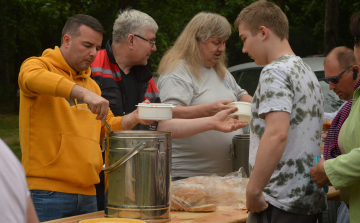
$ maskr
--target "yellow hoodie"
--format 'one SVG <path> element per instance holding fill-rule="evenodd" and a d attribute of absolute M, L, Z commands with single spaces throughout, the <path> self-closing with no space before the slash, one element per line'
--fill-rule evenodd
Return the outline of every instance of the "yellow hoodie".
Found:
<path fill-rule="evenodd" d="M 69 98 L 71 91 L 75 83 L 101 95 L 100 87 L 90 78 L 91 68 L 78 74 L 66 63 L 59 48 L 54 49 L 48 49 L 44 51 L 41 57 L 32 57 L 25 60 L 21 67 L 18 80 L 20 88 L 20 110 L 19 123 L 20 141 L 22 153 L 22 162 L 25 168 L 28 185 L 30 190 L 44 190 L 87 195 L 96 195 L 94 184 L 99 183 L 99 174 L 103 165 L 100 144 L 100 134 L 102 126 L 100 121 L 95 119 L 96 115 L 89 110 L 85 104 L 70 106 L 65 98 Z M 109 109 L 107 120 L 114 130 L 121 129 L 120 123 L 122 117 L 114 117 Z"/>

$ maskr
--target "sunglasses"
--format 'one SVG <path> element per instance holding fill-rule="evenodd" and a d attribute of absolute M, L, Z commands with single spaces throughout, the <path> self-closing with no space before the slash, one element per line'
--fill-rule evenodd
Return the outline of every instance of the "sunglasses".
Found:
<path fill-rule="evenodd" d="M 331 82 L 335 84 L 339 83 L 339 79 L 341 75 L 345 73 L 348 69 L 352 67 L 353 66 L 350 66 L 348 67 L 337 76 L 336 77 L 326 78 L 324 77 L 322 78 L 324 82 L 325 81 L 328 85 L 330 81 Z"/>

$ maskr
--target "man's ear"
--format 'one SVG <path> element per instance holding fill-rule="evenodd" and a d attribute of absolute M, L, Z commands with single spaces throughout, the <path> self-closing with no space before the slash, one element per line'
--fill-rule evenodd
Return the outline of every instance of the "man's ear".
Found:
<path fill-rule="evenodd" d="M 353 80 L 356 80 L 358 76 L 359 68 L 359 66 L 355 65 L 354 64 L 353 71 Z"/>
<path fill-rule="evenodd" d="M 267 28 L 264 26 L 260 26 L 259 31 L 262 38 L 262 40 L 264 40 L 268 37 L 269 33 Z"/>
<path fill-rule="evenodd" d="M 70 45 L 71 41 L 71 37 L 67 34 L 65 34 L 62 39 L 62 45 L 66 48 L 68 48 Z"/>
<path fill-rule="evenodd" d="M 133 49 L 134 43 L 134 35 L 133 34 L 129 34 L 126 40 L 130 49 Z"/>

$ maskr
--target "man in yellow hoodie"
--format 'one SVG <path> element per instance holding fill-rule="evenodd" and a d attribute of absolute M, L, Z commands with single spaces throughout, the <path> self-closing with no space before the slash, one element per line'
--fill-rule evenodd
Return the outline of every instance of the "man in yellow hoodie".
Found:
<path fill-rule="evenodd" d="M 75 15 L 68 20 L 63 29 L 61 46 L 45 50 L 41 57 L 30 57 L 22 64 L 19 75 L 20 97 L 20 141 L 22 152 L 22 162 L 25 169 L 28 184 L 40 222 L 58 218 L 97 211 L 95 192 L 94 184 L 99 182 L 98 174 L 101 170 L 103 164 L 99 145 L 102 122 L 106 120 L 114 130 L 129 129 L 135 125 L 137 120 L 130 119 L 122 121 L 122 117 L 114 117 L 109 108 L 109 102 L 100 96 L 101 92 L 97 84 L 90 78 L 91 70 L 89 66 L 94 60 L 101 45 L 105 31 L 101 24 L 93 17 L 85 15 Z M 91 107 L 91 113 L 86 104 L 77 104 L 71 107 L 65 98 L 85 101 Z"/>

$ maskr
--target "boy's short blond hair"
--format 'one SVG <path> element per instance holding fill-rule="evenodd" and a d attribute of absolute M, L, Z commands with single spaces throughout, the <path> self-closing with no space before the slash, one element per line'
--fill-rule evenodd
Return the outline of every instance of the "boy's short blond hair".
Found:
<path fill-rule="evenodd" d="M 248 6 L 243 9 L 238 16 L 234 24 L 236 31 L 241 23 L 242 24 L 251 31 L 252 35 L 256 35 L 259 30 L 260 26 L 264 26 L 272 30 L 282 41 L 284 38 L 289 39 L 289 29 L 288 20 L 286 16 L 280 8 L 276 5 L 272 3 L 265 0 L 260 0 L 255 2 Z"/>

